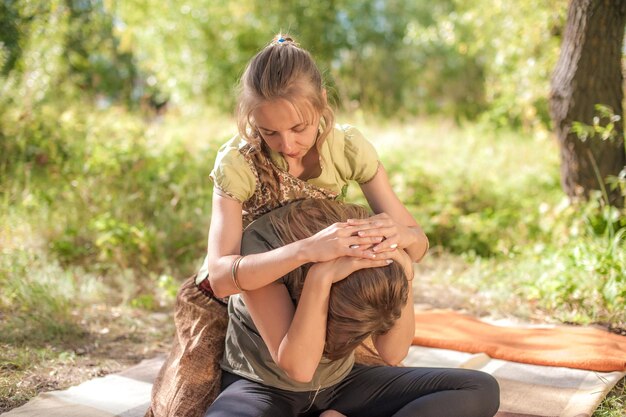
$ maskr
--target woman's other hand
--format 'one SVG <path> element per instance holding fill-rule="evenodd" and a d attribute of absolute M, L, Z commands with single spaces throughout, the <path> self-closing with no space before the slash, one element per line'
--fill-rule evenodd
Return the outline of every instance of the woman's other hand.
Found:
<path fill-rule="evenodd" d="M 367 259 L 348 256 L 344 256 L 331 260 L 317 263 L 311 266 L 307 277 L 312 276 L 330 280 L 330 284 L 335 283 L 344 279 L 354 272 L 361 269 L 368 268 L 381 267 L 389 265 L 394 260 L 388 259 Z"/>
<path fill-rule="evenodd" d="M 375 245 L 383 241 L 381 236 L 368 234 L 362 235 L 360 233 L 368 230 L 371 227 L 368 222 L 360 225 L 351 225 L 346 222 L 341 222 L 330 225 L 312 236 L 301 241 L 303 245 L 303 249 L 309 262 L 322 262 L 329 261 L 344 256 L 367 259 L 377 258 L 375 253 L 370 249 Z"/>
<path fill-rule="evenodd" d="M 413 261 L 405 250 L 399 249 L 387 251 L 384 255 L 386 255 L 395 262 L 396 262 L 402 267 L 405 272 L 406 278 L 410 283 L 414 277 Z"/>
<path fill-rule="evenodd" d="M 404 249 L 414 244 L 417 240 L 417 236 L 413 228 L 400 224 L 395 221 L 386 213 L 381 213 L 365 219 L 349 219 L 346 225 L 360 228 L 357 235 L 364 238 L 377 239 L 381 243 L 374 244 L 371 249 L 373 253 L 378 253 L 392 251 L 396 249 Z"/>

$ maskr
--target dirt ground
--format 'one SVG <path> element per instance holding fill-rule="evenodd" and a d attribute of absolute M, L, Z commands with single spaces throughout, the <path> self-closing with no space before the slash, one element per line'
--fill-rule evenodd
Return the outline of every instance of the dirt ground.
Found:
<path fill-rule="evenodd" d="M 86 331 L 84 336 L 78 340 L 64 341 L 53 346 L 27 347 L 0 345 L 0 413 L 20 406 L 39 393 L 54 390 L 61 390 L 93 378 L 120 371 L 143 360 L 168 351 L 172 338 L 174 326 L 170 312 L 151 312 L 98 305 L 84 312 L 82 323 Z"/>

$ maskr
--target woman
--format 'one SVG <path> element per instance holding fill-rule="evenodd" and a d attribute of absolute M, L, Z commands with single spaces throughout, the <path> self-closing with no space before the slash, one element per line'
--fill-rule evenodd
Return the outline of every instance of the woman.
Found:
<path fill-rule="evenodd" d="M 332 260 L 304 266 L 294 271 L 281 280 L 261 288 L 229 297 L 229 322 L 222 368 L 222 391 L 204 416 L 272 416 L 281 417 L 329 415 L 384 416 L 442 416 L 487 417 L 496 414 L 499 403 L 498 383 L 490 375 L 474 370 L 355 365 L 353 352 L 360 342 L 370 335 L 381 358 L 390 365 L 398 364 L 406 355 L 414 333 L 414 316 L 412 296 L 408 282 L 413 276 L 411 258 L 402 250 L 391 251 L 392 260 L 371 260 L 345 256 Z M 327 200 L 303 200 L 271 212 L 250 225 L 243 234 L 242 253 L 249 255 L 268 251 L 315 234 L 332 223 L 341 223 L 350 218 L 367 218 L 368 212 L 360 207 Z"/>

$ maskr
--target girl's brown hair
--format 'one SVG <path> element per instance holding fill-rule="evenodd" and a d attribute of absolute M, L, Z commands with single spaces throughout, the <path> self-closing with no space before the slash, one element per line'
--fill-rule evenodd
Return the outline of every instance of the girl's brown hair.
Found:
<path fill-rule="evenodd" d="M 257 130 L 252 119 L 252 113 L 259 105 L 272 100 L 283 99 L 291 103 L 299 113 L 303 121 L 310 123 L 316 116 L 320 117 L 322 129 L 315 144 L 318 148 L 332 130 L 334 125 L 334 114 L 326 99 L 321 74 L 310 53 L 302 48 L 290 37 L 284 34 L 278 34 L 273 41 L 253 57 L 248 64 L 240 80 L 237 109 L 236 114 L 239 134 L 250 143 L 258 144 L 260 140 Z"/>
<path fill-rule="evenodd" d="M 402 308 L 407 301 L 409 286 L 403 268 L 395 262 L 384 267 L 360 269 L 344 279 L 333 284 L 330 295 L 324 355 L 330 359 L 338 359 L 349 354 L 364 340 L 370 335 L 386 333 L 400 316 Z M 278 216 L 269 215 L 273 226 L 282 242 L 286 244 L 309 237 L 333 223 L 344 222 L 350 218 L 366 218 L 371 214 L 361 206 L 331 200 L 307 199 L 292 204 Z M 293 271 L 285 277 L 285 282 L 290 283 L 291 294 L 296 302 L 299 298 L 310 263 Z"/>

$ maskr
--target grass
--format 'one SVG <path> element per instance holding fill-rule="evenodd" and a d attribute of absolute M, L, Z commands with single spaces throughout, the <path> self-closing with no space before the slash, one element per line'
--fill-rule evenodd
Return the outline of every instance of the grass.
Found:
<path fill-rule="evenodd" d="M 35 349 L 27 347 L 21 348 L 7 344 L 2 344 L 0 347 L 2 352 L 0 355 L 0 369 L 4 378 L 0 378 L 0 398 L 8 400 L 18 404 L 26 401 L 37 394 L 41 387 L 34 384 L 27 387 L 23 387 L 19 384 L 24 377 L 25 373 L 33 368 L 33 364 L 38 364 L 50 359 L 55 356 L 53 350 L 49 348 L 43 348 Z M 0 409 L 5 410 L 4 404 L 0 404 Z"/>
<path fill-rule="evenodd" d="M 56 341 L 16 343 L 0 343 L 0 413 L 18 407 L 40 392 L 65 389 L 90 379 L 114 372 L 119 372 L 145 358 L 150 358 L 168 350 L 173 332 L 173 322 L 169 314 L 153 312 L 127 306 L 113 306 L 105 304 L 95 304 L 90 306 L 84 306 L 77 310 L 77 320 L 83 331 L 80 337 Z"/>
<path fill-rule="evenodd" d="M 232 134 L 234 121 L 196 106 L 171 110 L 166 116 L 147 119 L 118 107 L 99 109 L 70 102 L 64 106 L 45 106 L 25 115 L 13 110 L 0 113 L 0 252 L 0 340 L 6 353 L 0 360 L 0 397 L 12 396 L 18 403 L 44 387 L 16 389 L 17 378 L 44 366 L 62 368 L 78 360 L 76 354 L 100 335 L 93 306 L 106 306 L 104 311 L 119 308 L 138 319 L 170 310 L 179 280 L 196 270 L 205 252 L 211 197 L 209 175 L 218 146 Z M 596 199 L 585 205 L 571 205 L 560 191 L 558 149 L 548 132 L 497 131 L 481 125 L 456 126 L 448 121 L 432 119 L 389 122 L 357 114 L 337 117 L 340 121 L 357 125 L 376 146 L 397 193 L 425 229 L 433 246 L 429 267 L 434 278 L 429 289 L 434 298 L 451 289 L 459 292 L 455 308 L 532 320 L 611 324 L 617 327 L 626 327 L 626 257 L 623 238 L 617 231 L 624 214 L 611 212 Z M 624 417 L 624 382 L 593 416 Z M 364 202 L 353 186 L 349 198 Z"/>
<path fill-rule="evenodd" d="M 603 402 L 599 405 L 598 409 L 594 412 L 593 417 L 618 417 L 626 415 L 626 378 L 621 380 L 609 394 Z"/>

